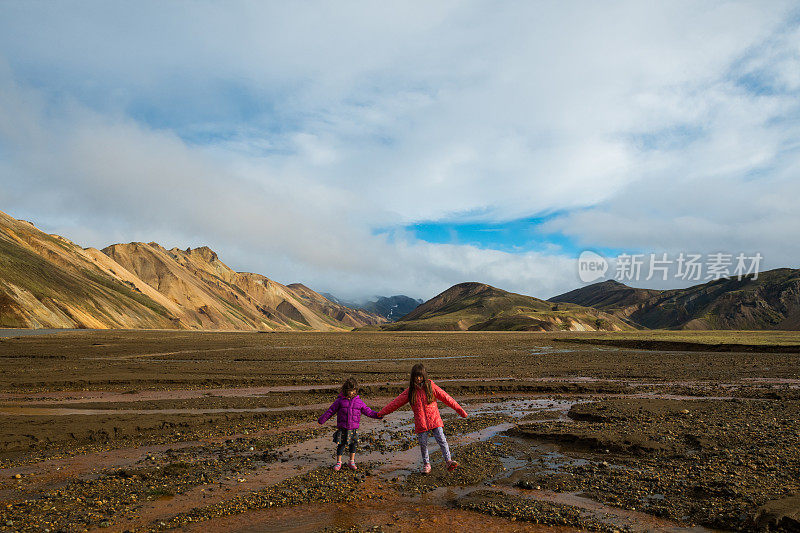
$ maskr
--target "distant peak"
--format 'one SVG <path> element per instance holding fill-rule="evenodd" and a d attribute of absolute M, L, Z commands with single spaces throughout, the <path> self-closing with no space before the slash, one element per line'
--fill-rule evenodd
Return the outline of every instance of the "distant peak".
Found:
<path fill-rule="evenodd" d="M 316 291 L 301 283 L 297 282 L 286 285 L 291 289 L 307 293 L 316 293 Z M 324 297 L 326 296 L 322 295 L 320 295 Z"/>
<path fill-rule="evenodd" d="M 450 289 L 462 290 L 466 290 L 472 292 L 487 290 L 500 290 L 487 284 L 479 282 L 463 282 L 452 286 Z"/>
<path fill-rule="evenodd" d="M 118 250 L 116 249 L 125 250 L 131 248 L 135 249 L 141 246 L 145 246 L 145 244 L 141 242 L 137 242 L 133 242 L 125 243 L 115 243 L 108 246 L 102 249 L 102 251 L 111 250 Z"/>
<path fill-rule="evenodd" d="M 594 285 L 608 287 L 628 287 L 628 286 L 616 280 L 611 279 L 605 281 L 594 284 Z"/>
<path fill-rule="evenodd" d="M 201 257 L 203 259 L 208 262 L 213 262 L 218 259 L 217 253 L 207 246 L 203 246 L 192 249 L 191 247 L 187 247 L 185 251 L 187 254 Z"/>
<path fill-rule="evenodd" d="M 508 292 L 487 284 L 479 282 L 463 282 L 453 286 L 445 292 L 450 294 L 455 293 L 465 295 L 469 295 L 486 294 L 490 293 L 495 294 L 505 294 Z"/>

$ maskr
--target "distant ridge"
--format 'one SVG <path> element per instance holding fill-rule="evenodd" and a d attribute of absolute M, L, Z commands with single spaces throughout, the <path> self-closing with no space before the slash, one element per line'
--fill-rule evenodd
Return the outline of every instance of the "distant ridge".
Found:
<path fill-rule="evenodd" d="M 380 296 L 376 297 L 374 301 L 369 301 L 360 304 L 340 299 L 329 293 L 322 293 L 323 296 L 329 300 L 354 309 L 361 309 L 373 314 L 384 317 L 389 321 L 395 321 L 410 312 L 425 301 L 420 299 L 416 299 L 403 295 L 397 295 L 388 297 Z"/>
<path fill-rule="evenodd" d="M 602 311 L 570 304 L 553 304 L 534 297 L 513 293 L 480 282 L 466 282 L 455 285 L 419 306 L 396 322 L 379 326 L 384 330 L 439 330 L 443 331 L 466 330 L 558 331 L 562 330 L 581 331 L 633 329 L 623 321 Z"/>
<path fill-rule="evenodd" d="M 341 304 L 299 283 L 284 286 L 260 274 L 233 271 L 208 247 L 167 250 L 159 244 L 138 242 L 115 244 L 101 250 L 80 247 L 64 237 L 43 233 L 32 224 L 0 212 L 0 328 L 122 328 L 229 330 L 290 330 L 343 331 L 354 329 L 445 331 L 451 330 L 582 331 L 642 328 L 705 329 L 800 330 L 800 269 L 778 268 L 740 279 L 724 278 L 682 289 L 660 290 L 634 288 L 615 281 L 607 281 L 576 289 L 547 300 L 509 292 L 480 282 L 459 283 L 423 303 L 404 296 L 380 297 L 369 310 Z M 406 314 L 396 318 L 405 307 Z"/>
<path fill-rule="evenodd" d="M 215 252 L 207 247 L 168 250 L 156 243 L 137 242 L 111 245 L 101 251 L 93 248 L 85 249 L 60 236 L 43 233 L 30 224 L 0 212 L 0 327 L 41 328 L 152 328 L 230 330 L 342 330 L 385 322 L 383 317 L 364 311 L 356 311 L 327 300 L 304 285 L 285 286 L 259 274 L 236 272 L 223 263 Z"/>
<path fill-rule="evenodd" d="M 603 310 L 643 328 L 696 329 L 738 329 L 761 330 L 767 329 L 800 330 L 800 269 L 781 268 L 758 273 L 757 280 L 751 275 L 741 278 L 722 278 L 686 288 L 668 290 L 636 289 L 614 281 L 608 281 L 583 287 L 552 298 L 551 302 L 565 302 L 591 306 Z"/>

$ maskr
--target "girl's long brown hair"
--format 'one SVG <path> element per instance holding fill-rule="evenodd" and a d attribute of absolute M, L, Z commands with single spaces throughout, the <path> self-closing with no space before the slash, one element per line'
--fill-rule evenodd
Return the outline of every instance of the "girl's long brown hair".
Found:
<path fill-rule="evenodd" d="M 412 367 L 410 379 L 409 394 L 409 403 L 413 405 L 414 401 L 414 396 L 417 389 L 417 385 L 415 379 L 418 375 L 423 377 L 422 390 L 424 390 L 426 399 L 428 404 L 432 403 L 434 401 L 434 397 L 430 381 L 428 378 L 426 370 L 423 364 L 417 364 Z"/>

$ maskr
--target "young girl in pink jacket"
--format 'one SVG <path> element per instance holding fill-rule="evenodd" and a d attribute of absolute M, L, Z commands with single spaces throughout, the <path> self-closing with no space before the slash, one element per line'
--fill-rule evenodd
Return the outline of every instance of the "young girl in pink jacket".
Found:
<path fill-rule="evenodd" d="M 448 444 L 443 431 L 443 424 L 438 408 L 437 399 L 453 409 L 462 417 L 466 418 L 467 414 L 461 406 L 443 390 L 434 383 L 428 379 L 425 367 L 421 364 L 417 364 L 412 367 L 409 387 L 379 412 L 377 416 L 382 417 L 396 410 L 407 402 L 411 405 L 414 416 L 415 426 L 423 462 L 423 473 L 428 474 L 431 470 L 429 455 L 427 446 L 429 433 L 432 433 L 440 447 L 449 471 L 453 471 L 459 464 L 451 458 Z"/>

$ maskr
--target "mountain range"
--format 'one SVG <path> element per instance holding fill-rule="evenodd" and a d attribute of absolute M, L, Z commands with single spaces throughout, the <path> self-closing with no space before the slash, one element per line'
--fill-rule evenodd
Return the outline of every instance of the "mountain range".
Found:
<path fill-rule="evenodd" d="M 156 243 L 137 242 L 113 245 L 103 249 L 83 248 L 63 237 L 42 232 L 29 223 L 0 212 L 0 326 L 27 328 L 126 328 L 240 330 L 349 330 L 356 327 L 387 322 L 382 316 L 334 303 L 302 284 L 283 285 L 259 274 L 234 271 L 220 260 L 215 252 L 206 247 L 168 250 Z"/>
<path fill-rule="evenodd" d="M 329 293 L 323 293 L 323 296 L 330 300 L 345 306 L 357 309 L 363 309 L 369 312 L 383 317 L 390 321 L 396 321 L 412 311 L 417 307 L 425 302 L 424 300 L 416 299 L 403 295 L 398 295 L 387 297 L 379 296 L 372 300 L 362 303 L 351 302 L 340 299 Z"/>
<path fill-rule="evenodd" d="M 468 282 L 455 285 L 419 306 L 396 322 L 380 325 L 379 329 L 392 331 L 409 330 L 429 330 L 452 331 L 463 330 L 480 331 L 546 331 L 625 330 L 633 328 L 618 317 L 594 308 L 572 304 L 555 304 L 530 296 L 513 293 L 479 282 Z"/>
<path fill-rule="evenodd" d="M 321 294 L 300 283 L 284 285 L 259 274 L 233 271 L 209 247 L 167 249 L 156 243 L 135 242 L 108 246 L 104 249 L 84 248 L 61 236 L 44 233 L 30 223 L 0 212 L 0 327 L 25 328 L 100 328 L 238 330 L 293 330 L 344 331 L 353 329 L 410 330 L 512 330 L 523 331 L 664 329 L 800 329 L 800 269 L 780 268 L 738 278 L 723 278 L 681 289 L 662 290 L 633 288 L 613 280 L 596 283 L 545 300 L 510 292 L 479 282 L 459 283 L 425 302 L 404 296 L 381 297 L 361 305 L 347 304 L 330 295 Z"/>

